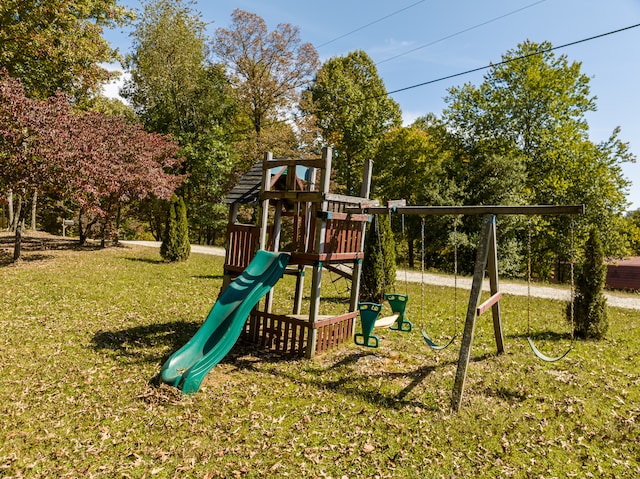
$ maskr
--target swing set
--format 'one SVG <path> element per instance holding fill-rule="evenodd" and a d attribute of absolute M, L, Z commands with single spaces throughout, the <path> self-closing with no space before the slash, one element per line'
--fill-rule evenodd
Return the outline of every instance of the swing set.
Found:
<path fill-rule="evenodd" d="M 498 354 L 504 353 L 504 344 L 500 306 L 500 301 L 503 295 L 499 287 L 496 232 L 496 215 L 569 215 L 584 214 L 584 205 L 553 206 L 547 205 L 513 206 L 410 206 L 347 208 L 347 212 L 378 215 L 395 213 L 403 215 L 422 215 L 422 282 L 424 286 L 424 216 L 463 215 L 482 215 L 482 225 L 477 249 L 472 283 L 454 384 L 451 405 L 452 409 L 457 411 L 461 404 L 471 352 L 477 318 L 491 309 L 492 313 L 495 340 Z M 382 327 L 386 325 L 385 318 L 377 319 L 382 309 L 382 305 L 374 303 L 360 303 L 359 307 L 362 325 L 362 333 L 356 335 L 356 344 L 371 347 L 379 347 L 379 338 L 371 334 L 374 327 Z M 534 354 L 540 359 L 547 362 L 557 361 L 565 357 L 573 347 L 574 336 L 572 331 L 571 344 L 568 350 L 556 357 L 547 356 L 538 349 L 532 339 L 530 323 L 531 313 L 531 229 L 529 226 L 528 255 L 528 285 L 527 340 Z M 445 349 L 457 338 L 456 332 L 447 344 L 440 345 L 431 340 L 424 330 L 422 336 L 429 347 L 435 350 Z M 571 231 L 571 319 L 573 331 L 573 298 L 574 294 L 573 267 L 573 225 Z M 490 297 L 481 303 L 482 284 L 486 273 L 489 278 Z M 454 239 L 454 270 L 456 281 L 454 290 L 457 290 L 457 239 Z M 389 325 L 398 320 L 395 316 Z M 408 296 L 404 302 L 405 309 Z M 457 232 L 454 228 L 454 238 Z"/>

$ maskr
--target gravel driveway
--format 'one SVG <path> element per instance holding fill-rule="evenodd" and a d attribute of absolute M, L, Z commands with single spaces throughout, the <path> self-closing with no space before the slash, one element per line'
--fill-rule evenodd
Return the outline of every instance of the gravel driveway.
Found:
<path fill-rule="evenodd" d="M 610 306 L 640 311 L 640 295 L 619 295 L 610 293 L 605 295 Z M 531 295 L 540 298 L 563 300 L 568 300 L 570 295 L 569 290 L 545 286 L 531 285 Z M 500 281 L 500 289 L 503 293 L 520 296 L 527 296 L 527 284 Z M 454 287 L 454 278 L 451 276 L 439 275 L 424 273 L 424 282 L 428 284 Z M 224 248 L 218 247 L 198 245 L 191 245 L 191 251 L 195 253 L 224 256 L 225 252 Z M 397 274 L 397 279 L 400 283 L 405 281 L 405 273 L 407 282 L 422 282 L 422 276 L 421 272 L 406 272 L 400 269 Z M 123 244 L 143 246 L 159 248 L 161 243 L 152 241 L 119 241 Z M 459 288 L 470 290 L 472 281 L 470 277 L 459 277 L 457 283 Z M 482 289 L 489 290 L 489 283 L 487 278 Z"/>

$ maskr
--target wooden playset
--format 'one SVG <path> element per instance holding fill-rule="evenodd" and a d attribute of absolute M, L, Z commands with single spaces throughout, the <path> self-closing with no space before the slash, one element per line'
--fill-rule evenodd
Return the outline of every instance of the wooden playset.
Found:
<path fill-rule="evenodd" d="M 346 208 L 377 206 L 377 202 L 369 200 L 372 162 L 365 163 L 360 197 L 330 193 L 330 180 L 332 153 L 331 148 L 324 148 L 321 159 L 273 159 L 270 152 L 244 176 L 225 199 L 230 208 L 227 232 L 224 272 L 226 285 L 242 272 L 259 249 L 275 252 L 286 251 L 291 255 L 286 273 L 296 277 L 295 296 L 288 314 L 276 314 L 273 310 L 274 300 L 279 305 L 291 300 L 278 297 L 278 287 L 274 288 L 253 310 L 245 326 L 243 337 L 270 350 L 310 357 L 353 339 L 355 320 L 358 314 L 358 297 L 363 256 L 365 228 L 370 218 L 369 214 L 347 213 Z M 321 315 L 322 280 L 325 270 L 344 276 L 350 285 L 350 298 L 345 313 L 335 316 Z M 253 206 L 257 224 L 248 224 L 238 222 L 240 205 Z M 305 277 L 309 271 L 311 275 L 311 290 L 308 310 L 303 311 L 303 297 Z"/>

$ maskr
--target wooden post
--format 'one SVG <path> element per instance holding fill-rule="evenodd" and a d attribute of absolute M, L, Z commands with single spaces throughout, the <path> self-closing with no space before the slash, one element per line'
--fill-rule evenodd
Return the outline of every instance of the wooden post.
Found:
<path fill-rule="evenodd" d="M 458 411 L 461 404 L 474 334 L 477 315 L 476 314 L 480 301 L 483 281 L 488 258 L 490 238 L 491 233 L 495 224 L 495 216 L 490 214 L 484 216 L 483 220 L 481 233 L 477 250 L 473 279 L 460 352 L 453 390 L 451 406 L 454 411 Z"/>
<path fill-rule="evenodd" d="M 310 358 L 315 355 L 317 342 L 317 330 L 314 326 L 318 318 L 320 306 L 321 292 L 322 266 L 322 262 L 318 262 L 313 265 L 309 319 L 310 329 L 307 342 L 306 357 Z M 320 211 L 324 211 L 328 208 L 328 203 L 324 196 L 329 192 L 332 157 L 332 151 L 330 147 L 323 148 L 323 155 L 324 165 L 321 172 L 320 185 L 320 190 L 324 198 L 319 206 Z M 314 252 L 319 254 L 324 253 L 326 232 L 326 218 L 316 218 L 316 235 L 315 239 Z"/>
<path fill-rule="evenodd" d="M 264 199 L 261 204 L 260 221 L 260 249 L 266 249 L 266 244 L 269 210 L 269 199 Z M 266 152 L 264 156 L 263 165 L 262 187 L 262 192 L 270 191 L 271 186 L 271 181 L 270 168 L 268 164 L 272 159 L 272 152 Z"/>
<path fill-rule="evenodd" d="M 500 354 L 504 353 L 504 343 L 501 320 L 499 284 L 498 263 L 497 251 L 496 232 L 496 217 L 493 216 L 492 224 L 489 241 L 488 262 L 488 272 L 490 283 L 490 291 L 492 296 L 498 298 L 492 306 L 492 314 L 493 318 L 494 334 L 496 342 L 497 352 Z"/>
<path fill-rule="evenodd" d="M 362 260 L 357 260 L 354 264 L 352 276 L 350 300 L 350 311 L 352 312 L 357 311 L 361 281 L 362 265 Z M 363 178 L 360 195 L 362 198 L 369 199 L 372 174 L 374 162 L 371 160 L 366 160 L 364 165 Z M 360 251 L 364 250 L 365 237 L 367 224 L 363 222 L 362 226 L 361 235 Z"/>
<path fill-rule="evenodd" d="M 298 268 L 298 272 L 296 280 L 296 286 L 293 310 L 293 314 L 300 314 L 302 308 L 302 304 L 305 276 L 305 266 L 301 264 Z M 310 237 L 309 232 L 311 228 L 313 204 L 309 202 L 305 203 L 304 224 L 304 237 L 303 252 L 307 252 L 309 247 Z M 315 191 L 315 187 L 317 168 L 311 168 L 309 172 L 308 179 L 309 191 Z"/>

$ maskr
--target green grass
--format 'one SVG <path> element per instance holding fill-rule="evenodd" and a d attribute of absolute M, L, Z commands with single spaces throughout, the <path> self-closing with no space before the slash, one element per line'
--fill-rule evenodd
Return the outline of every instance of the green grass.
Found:
<path fill-rule="evenodd" d="M 496 357 L 490 314 L 483 316 L 478 322 L 461 412 L 453 415 L 449 408 L 459 343 L 438 354 L 424 346 L 419 330 L 423 326 L 440 341 L 453 333 L 451 289 L 426 287 L 425 310 L 420 314 L 420 285 L 410 285 L 409 316 L 416 326 L 414 333 L 380 332 L 381 348 L 372 351 L 350 344 L 310 361 L 285 358 L 241 344 L 206 378 L 198 394 L 183 398 L 174 388 L 150 384 L 165 359 L 193 335 L 217 296 L 222 280 L 222 258 L 194 255 L 184 264 L 165 264 L 155 250 L 118 248 L 92 251 L 60 250 L 25 253 L 25 262 L 0 267 L 0 378 L 0 477 L 242 478 L 285 477 L 333 478 L 570 477 L 640 477 L 640 330 L 640 312 L 610 308 L 610 331 L 605 342 L 577 342 L 566 360 L 551 364 L 539 362 L 530 351 L 525 338 L 530 332 L 547 354 L 557 354 L 569 345 L 568 326 L 562 319 L 562 303 L 533 299 L 531 325 L 527 326 L 526 298 L 505 297 L 502 302 L 507 353 Z M 340 283 L 324 285 L 326 292 L 337 297 L 323 303 L 324 309 L 342 311 Z M 469 292 L 459 292 L 458 313 L 464 315 Z M 292 286 L 289 277 L 277 292 L 286 297 Z"/>

